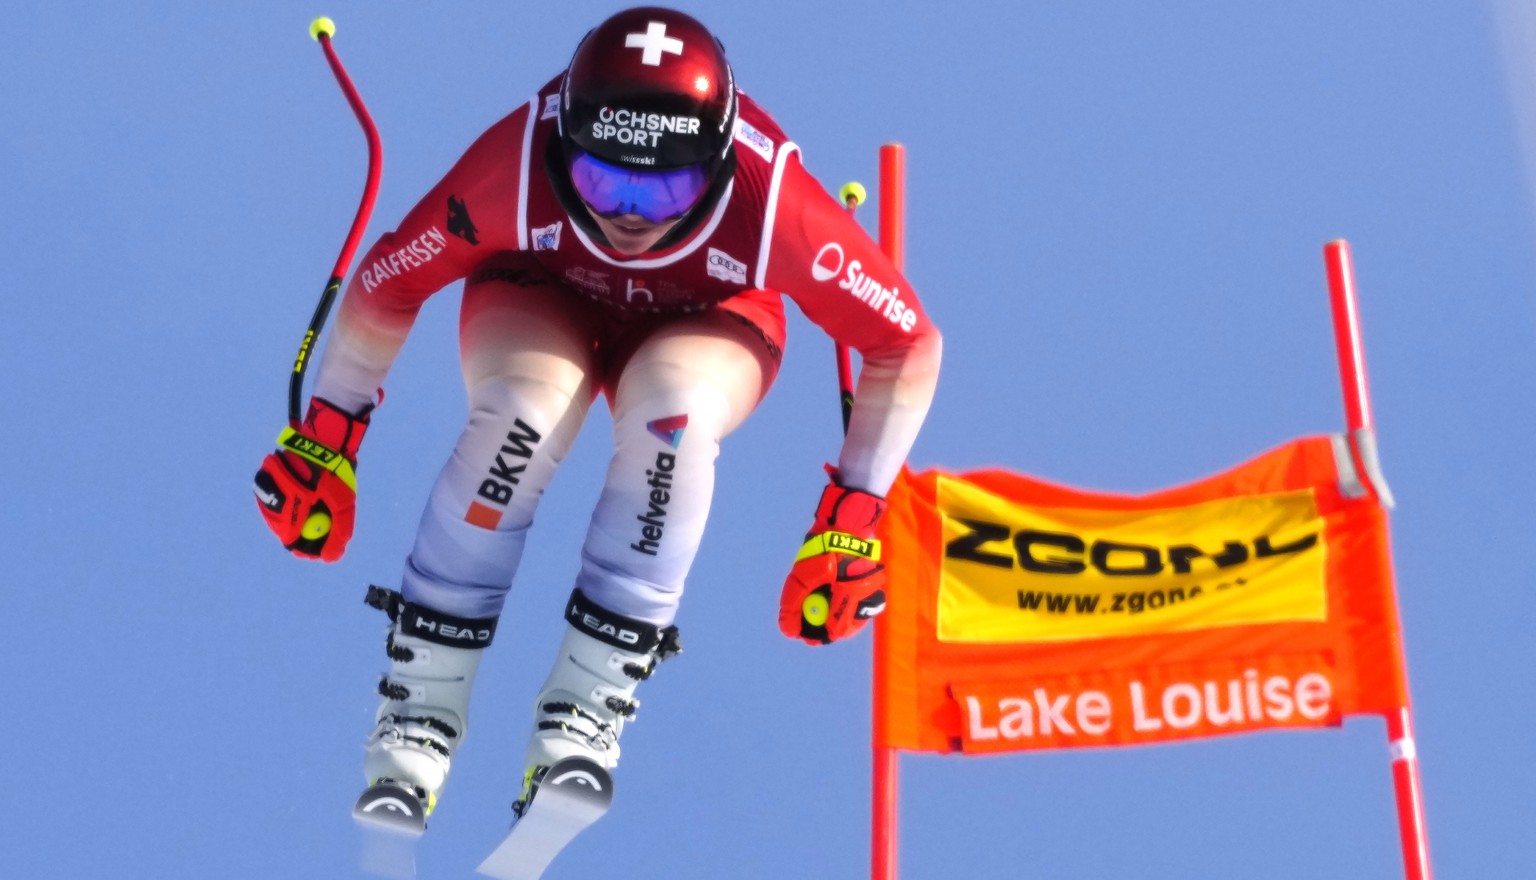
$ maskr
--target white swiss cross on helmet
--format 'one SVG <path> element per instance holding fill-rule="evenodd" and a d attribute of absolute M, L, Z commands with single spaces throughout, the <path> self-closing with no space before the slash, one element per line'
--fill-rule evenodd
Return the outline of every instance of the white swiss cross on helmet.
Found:
<path fill-rule="evenodd" d="M 562 82 L 559 126 L 568 159 L 578 150 L 608 163 L 638 170 L 660 170 L 703 164 L 711 177 L 721 168 L 731 147 L 737 104 L 733 76 L 720 43 L 702 23 L 678 11 L 656 7 L 642 7 L 618 12 L 589 32 L 578 46 Z"/>

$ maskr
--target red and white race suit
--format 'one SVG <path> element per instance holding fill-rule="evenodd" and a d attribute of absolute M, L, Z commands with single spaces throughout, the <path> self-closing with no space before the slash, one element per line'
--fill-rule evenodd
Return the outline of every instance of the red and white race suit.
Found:
<path fill-rule="evenodd" d="M 456 280 L 467 279 L 461 313 L 461 350 L 471 413 L 464 433 L 435 485 L 402 580 L 406 600 L 475 619 L 499 614 L 539 498 L 572 442 L 594 394 L 605 391 L 613 405 L 615 451 L 584 547 L 576 585 L 592 600 L 615 612 L 663 625 L 670 624 L 707 517 L 719 440 L 740 422 L 772 381 L 786 334 L 781 293 L 837 341 L 861 353 L 862 367 L 851 424 L 837 463 L 845 484 L 883 495 L 893 481 L 925 417 L 937 379 L 940 339 L 909 284 L 870 238 L 802 166 L 798 148 L 751 98 L 740 96 L 729 180 L 655 250 L 629 257 L 607 248 L 589 218 L 573 216 L 555 190 L 564 172 L 558 161 L 557 79 L 485 132 L 393 231 L 382 236 L 364 256 L 346 291 L 316 378 L 315 394 L 355 413 L 373 400 L 426 298 Z M 732 331 L 758 351 L 763 373 L 744 407 L 706 350 L 650 356 L 671 329 L 694 324 Z M 579 330 L 590 344 L 581 357 L 552 361 L 521 333 L 535 313 Z"/>

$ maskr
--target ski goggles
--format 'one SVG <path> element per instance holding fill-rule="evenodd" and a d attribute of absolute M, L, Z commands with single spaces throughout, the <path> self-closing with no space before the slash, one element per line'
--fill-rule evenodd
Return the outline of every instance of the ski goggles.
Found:
<path fill-rule="evenodd" d="M 698 164 L 657 171 L 634 170 L 604 162 L 582 151 L 577 151 L 570 167 L 571 181 L 582 200 L 599 216 L 610 218 L 634 213 L 653 223 L 663 223 L 680 217 L 694 207 L 708 187 L 709 181 L 704 165 Z"/>

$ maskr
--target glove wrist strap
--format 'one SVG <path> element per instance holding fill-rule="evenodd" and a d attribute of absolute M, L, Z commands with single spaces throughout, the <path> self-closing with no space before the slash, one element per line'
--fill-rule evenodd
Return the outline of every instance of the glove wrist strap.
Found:
<path fill-rule="evenodd" d="M 357 488 L 354 468 L 344 455 L 303 434 L 292 427 L 285 427 L 276 440 L 278 447 L 336 475 L 350 489 L 355 492 Z"/>
<path fill-rule="evenodd" d="M 880 562 L 881 552 L 881 542 L 877 539 L 865 539 L 845 532 L 827 531 L 811 535 L 804 543 L 795 557 L 796 562 L 818 555 L 830 552 L 859 557 L 876 562 Z"/>

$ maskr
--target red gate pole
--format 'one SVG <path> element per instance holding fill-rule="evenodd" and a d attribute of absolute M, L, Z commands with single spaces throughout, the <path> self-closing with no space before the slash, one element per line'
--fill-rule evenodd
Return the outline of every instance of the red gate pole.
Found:
<path fill-rule="evenodd" d="M 873 708 L 875 735 L 873 744 L 871 880 L 897 880 L 897 812 L 898 756 L 895 749 L 882 745 L 884 737 L 879 734 L 885 723 L 885 656 L 888 649 L 886 630 L 882 618 L 876 617 L 874 624 Z M 904 198 L 905 154 L 903 145 L 889 142 L 880 148 L 879 183 L 879 243 L 899 271 L 904 261 Z"/>
<path fill-rule="evenodd" d="M 1347 241 L 1337 240 L 1325 244 L 1324 255 L 1329 285 L 1334 330 L 1349 436 L 1349 445 L 1357 471 L 1386 508 L 1392 505 L 1391 495 L 1380 473 L 1362 346 L 1350 248 Z M 1385 715 L 1405 873 L 1408 880 L 1431 880 L 1421 782 L 1410 707 L 1405 688 L 1403 705 Z M 1401 680 L 1407 679 L 1400 641 L 1394 658 Z"/>

